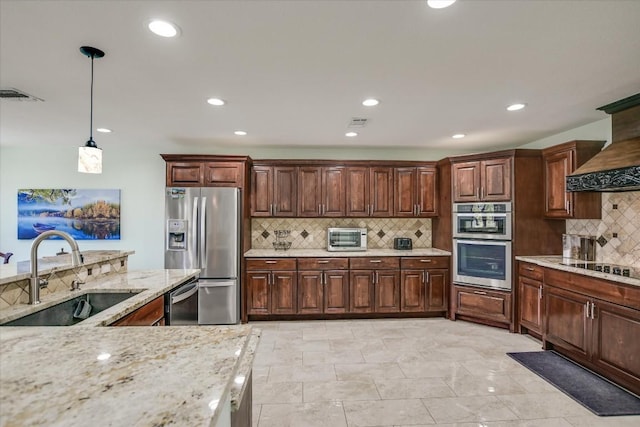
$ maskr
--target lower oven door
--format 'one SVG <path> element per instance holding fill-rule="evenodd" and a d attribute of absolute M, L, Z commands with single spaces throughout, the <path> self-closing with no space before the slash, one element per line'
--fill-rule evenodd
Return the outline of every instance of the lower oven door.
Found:
<path fill-rule="evenodd" d="M 511 290 L 512 265 L 511 258 L 511 241 L 472 240 L 454 239 L 453 252 L 453 281 L 457 283 L 473 285 L 502 290 Z"/>

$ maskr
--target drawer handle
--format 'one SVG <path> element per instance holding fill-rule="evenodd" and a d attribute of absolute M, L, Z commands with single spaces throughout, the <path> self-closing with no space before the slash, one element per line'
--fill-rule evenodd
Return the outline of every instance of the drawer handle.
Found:
<path fill-rule="evenodd" d="M 265 261 L 266 264 L 277 264 L 278 261 Z"/>
<path fill-rule="evenodd" d="M 474 294 L 481 295 L 487 295 L 487 293 L 486 292 L 478 291 L 473 291 Z"/>
<path fill-rule="evenodd" d="M 380 263 L 383 261 L 379 260 L 370 260 L 370 263 Z"/>
<path fill-rule="evenodd" d="M 329 263 L 329 260 L 319 260 L 318 263 L 321 264 L 325 264 Z"/>
<path fill-rule="evenodd" d="M 424 263 L 428 263 L 432 262 L 432 260 L 426 259 L 421 259 L 420 262 Z"/>

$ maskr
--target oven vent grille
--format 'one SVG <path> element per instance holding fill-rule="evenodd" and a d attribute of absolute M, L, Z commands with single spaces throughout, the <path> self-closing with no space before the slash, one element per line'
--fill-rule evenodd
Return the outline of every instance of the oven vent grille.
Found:
<path fill-rule="evenodd" d="M 0 91 L 0 99 L 4 99 L 18 101 L 44 101 L 43 99 L 30 95 L 24 92 L 14 88 L 2 88 Z"/>

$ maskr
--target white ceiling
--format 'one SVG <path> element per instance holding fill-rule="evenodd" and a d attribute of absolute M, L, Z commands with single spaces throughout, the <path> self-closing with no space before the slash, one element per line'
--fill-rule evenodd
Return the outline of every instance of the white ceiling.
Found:
<path fill-rule="evenodd" d="M 177 144 L 200 149 L 229 143 L 235 146 L 323 146 L 447 148 L 472 151 L 513 147 L 607 117 L 595 108 L 640 92 L 640 1 L 607 0 L 601 1 L 498 1 L 460 0 L 448 9 L 430 10 L 424 1 L 204 1 L 44 1 L 0 0 L 0 86 L 16 88 L 40 98 L 45 102 L 0 101 L 0 145 L 81 145 L 88 139 L 90 60 L 78 51 L 83 44 L 104 49 L 106 56 L 95 61 L 94 126 L 113 128 L 112 135 L 93 134 L 99 146 Z M 179 25 L 183 33 L 176 39 L 164 39 L 151 34 L 145 27 L 150 18 L 165 18 Z M 356 139 L 343 136 L 351 117 L 365 117 L 371 120 Z M 504 107 L 516 101 L 528 103 L 527 109 L 510 114 Z M 223 108 L 209 106 L 205 100 L 213 95 L 229 101 Z M 360 102 L 371 95 L 382 100 L 378 107 L 363 107 Z M 451 135 L 461 132 L 469 135 L 463 140 L 451 140 Z M 247 137 L 233 136 L 236 129 L 247 130 Z"/>

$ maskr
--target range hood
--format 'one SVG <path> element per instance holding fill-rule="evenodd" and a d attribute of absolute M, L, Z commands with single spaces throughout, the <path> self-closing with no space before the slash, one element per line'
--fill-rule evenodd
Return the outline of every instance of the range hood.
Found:
<path fill-rule="evenodd" d="M 635 191 L 640 190 L 640 93 L 611 104 L 598 108 L 612 115 L 612 143 L 607 146 L 599 153 L 585 163 L 566 178 L 566 188 L 568 192 L 589 191 L 606 192 Z"/>

